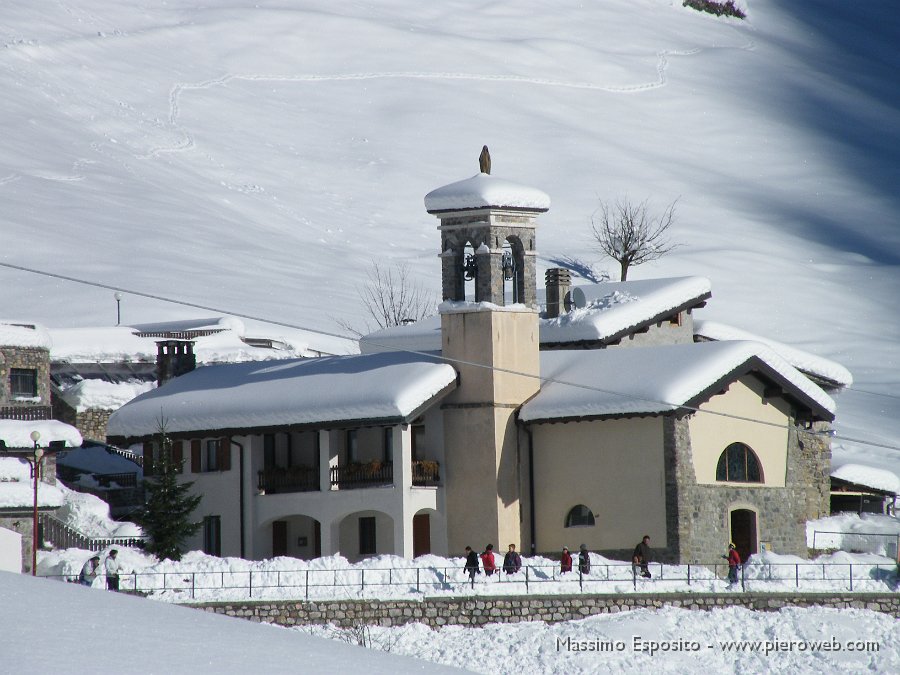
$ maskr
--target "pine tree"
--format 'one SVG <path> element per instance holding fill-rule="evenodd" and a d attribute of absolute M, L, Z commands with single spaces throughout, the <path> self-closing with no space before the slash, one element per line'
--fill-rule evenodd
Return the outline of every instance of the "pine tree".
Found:
<path fill-rule="evenodd" d="M 152 477 L 145 479 L 145 505 L 137 520 L 151 540 L 145 549 L 161 559 L 181 560 L 183 541 L 196 534 L 202 526 L 202 522 L 191 522 L 191 515 L 200 503 L 202 496 L 190 494 L 193 482 L 180 482 L 176 479 L 184 460 L 177 460 L 173 455 L 172 443 L 166 432 L 165 425 L 161 420 L 154 442 L 155 447 L 159 448 L 158 459 L 154 464 Z"/>

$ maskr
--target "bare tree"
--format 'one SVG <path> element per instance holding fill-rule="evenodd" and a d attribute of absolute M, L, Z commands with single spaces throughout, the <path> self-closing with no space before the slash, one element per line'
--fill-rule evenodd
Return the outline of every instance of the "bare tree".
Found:
<path fill-rule="evenodd" d="M 592 220 L 593 235 L 601 252 L 619 262 L 621 271 L 621 280 L 625 282 L 629 268 L 661 257 L 677 246 L 670 243 L 667 237 L 667 231 L 674 221 L 677 199 L 671 203 L 658 215 L 651 214 L 648 207 L 648 199 L 636 204 L 625 198 L 617 200 L 613 205 L 603 201 Z"/>
<path fill-rule="evenodd" d="M 436 302 L 432 293 L 411 280 L 408 265 L 398 264 L 390 268 L 385 268 L 374 262 L 367 274 L 368 281 L 357 291 L 369 318 L 365 320 L 365 333 L 375 329 L 401 325 L 417 321 L 435 312 Z M 341 326 L 361 336 L 363 332 L 343 321 L 339 321 Z"/>

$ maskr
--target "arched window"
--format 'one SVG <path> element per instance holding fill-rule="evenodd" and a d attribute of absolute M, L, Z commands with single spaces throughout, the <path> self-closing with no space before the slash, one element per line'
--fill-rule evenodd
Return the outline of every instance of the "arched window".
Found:
<path fill-rule="evenodd" d="M 590 509 L 586 506 L 582 504 L 574 507 L 570 510 L 566 517 L 565 524 L 565 528 L 574 527 L 589 527 L 595 525 L 595 519 Z"/>
<path fill-rule="evenodd" d="M 761 467 L 757 456 L 749 446 L 738 442 L 730 445 L 724 450 L 718 461 L 716 472 L 716 481 L 739 482 L 748 482 L 759 483 L 763 481 Z"/>

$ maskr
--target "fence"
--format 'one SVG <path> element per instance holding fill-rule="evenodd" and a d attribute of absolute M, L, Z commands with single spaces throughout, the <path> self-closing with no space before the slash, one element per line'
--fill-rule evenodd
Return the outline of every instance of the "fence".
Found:
<path fill-rule="evenodd" d="M 169 594 L 186 601 L 197 597 L 227 599 L 354 599 L 367 592 L 372 596 L 401 597 L 435 595 L 499 595 L 601 593 L 620 593 L 632 590 L 644 593 L 687 591 L 707 592 L 725 582 L 729 566 L 724 563 L 673 566 L 650 563 L 651 579 L 643 579 L 631 563 L 595 564 L 588 575 L 576 570 L 562 574 L 557 566 L 524 566 L 520 572 L 509 575 L 499 572 L 492 576 L 470 580 L 467 572 L 459 567 L 362 568 L 286 570 L 136 572 L 122 576 L 120 589 L 143 594 Z M 880 591 L 897 589 L 897 572 L 894 565 L 853 563 L 765 563 L 743 566 L 735 589 L 757 592 L 784 592 L 785 586 L 821 592 L 823 583 L 829 591 L 871 591 L 872 581 Z M 859 582 L 870 582 L 867 589 Z"/>
<path fill-rule="evenodd" d="M 51 514 L 39 514 L 42 540 L 50 542 L 56 548 L 78 548 L 93 551 L 99 551 L 112 546 L 142 546 L 146 537 L 89 537 L 68 525 Z"/>
<path fill-rule="evenodd" d="M 898 559 L 898 549 L 900 549 L 900 533 L 874 533 L 854 532 L 824 531 L 814 530 L 813 535 L 812 549 L 817 550 L 843 550 L 853 552 L 862 552 L 878 554 L 894 559 Z"/>

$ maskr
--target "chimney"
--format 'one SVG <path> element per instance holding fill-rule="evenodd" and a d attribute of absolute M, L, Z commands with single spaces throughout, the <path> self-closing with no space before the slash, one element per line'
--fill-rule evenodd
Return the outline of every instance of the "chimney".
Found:
<path fill-rule="evenodd" d="M 545 274 L 546 296 L 546 314 L 547 318 L 555 318 L 560 316 L 563 303 L 568 292 L 571 286 L 571 278 L 570 271 L 565 268 L 549 268 Z"/>
<path fill-rule="evenodd" d="M 193 351 L 194 342 L 187 340 L 166 340 L 156 342 L 158 348 L 156 361 L 157 367 L 157 385 L 161 386 L 171 379 L 192 371 L 196 368 L 196 356 Z"/>

